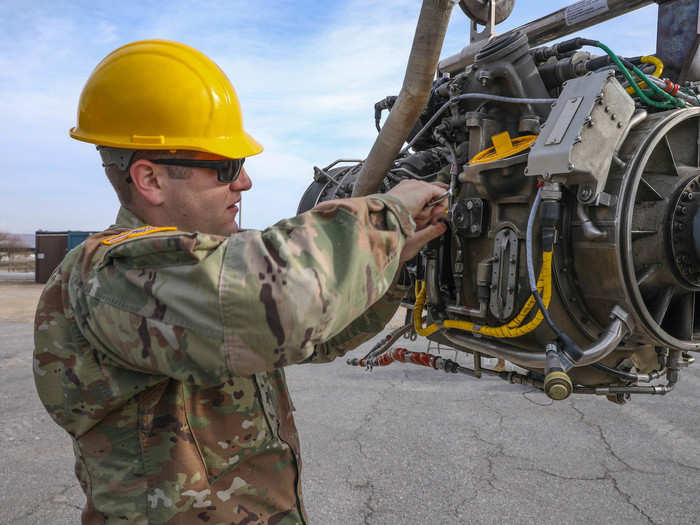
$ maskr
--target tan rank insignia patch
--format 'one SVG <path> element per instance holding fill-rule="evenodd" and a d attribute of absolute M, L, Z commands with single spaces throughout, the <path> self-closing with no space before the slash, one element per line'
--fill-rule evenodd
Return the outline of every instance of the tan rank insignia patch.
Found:
<path fill-rule="evenodd" d="M 174 231 L 178 229 L 175 227 L 157 227 L 146 225 L 147 226 L 140 227 L 136 229 L 130 230 L 103 240 L 102 244 L 110 246 L 131 238 L 147 235 L 158 232 L 169 231 Z"/>

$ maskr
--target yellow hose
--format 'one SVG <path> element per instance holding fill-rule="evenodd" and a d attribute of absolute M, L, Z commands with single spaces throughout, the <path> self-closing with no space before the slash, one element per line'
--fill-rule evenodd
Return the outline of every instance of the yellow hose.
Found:
<path fill-rule="evenodd" d="M 642 63 L 650 63 L 655 65 L 656 67 L 655 71 L 652 74 L 652 76 L 659 78 L 662 73 L 664 69 L 664 65 L 662 61 L 658 58 L 654 56 L 644 56 L 640 58 Z M 647 82 L 641 81 L 643 82 L 638 83 L 638 87 L 641 89 L 648 87 Z M 626 88 L 627 93 L 631 94 L 635 93 L 634 87 L 630 86 Z"/>
<path fill-rule="evenodd" d="M 479 325 L 470 321 L 447 320 L 442 322 L 442 328 L 451 328 L 499 338 L 515 338 L 526 334 L 536 329 L 543 319 L 543 313 L 538 310 L 536 315 L 525 325 L 519 326 L 536 304 L 535 297 L 531 295 L 517 316 L 505 325 L 494 327 Z M 417 281 L 415 289 L 416 300 L 413 312 L 413 320 L 416 333 L 422 336 L 429 336 L 441 329 L 436 322 L 426 327 L 422 327 L 422 312 L 426 297 L 426 287 L 424 281 Z M 552 256 L 552 251 L 543 252 L 543 261 L 537 284 L 538 291 L 543 294 L 543 300 L 545 307 L 549 307 L 552 291 L 552 272 L 551 268 Z"/>

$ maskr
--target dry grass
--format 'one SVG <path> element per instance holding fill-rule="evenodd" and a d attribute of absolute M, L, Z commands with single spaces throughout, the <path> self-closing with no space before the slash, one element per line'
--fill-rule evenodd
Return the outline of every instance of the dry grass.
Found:
<path fill-rule="evenodd" d="M 38 303 L 39 297 L 44 286 L 43 284 L 37 284 L 32 281 L 0 281 L 0 321 L 9 322 L 33 322 L 35 309 Z"/>

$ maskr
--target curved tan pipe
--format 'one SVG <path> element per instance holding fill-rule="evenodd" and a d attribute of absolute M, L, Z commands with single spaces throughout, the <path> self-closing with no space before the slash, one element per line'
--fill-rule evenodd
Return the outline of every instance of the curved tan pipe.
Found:
<path fill-rule="evenodd" d="M 364 196 L 376 192 L 382 180 L 391 167 L 414 124 L 427 104 L 451 12 L 457 0 L 423 0 L 402 89 L 361 170 L 353 190 L 353 196 Z"/>

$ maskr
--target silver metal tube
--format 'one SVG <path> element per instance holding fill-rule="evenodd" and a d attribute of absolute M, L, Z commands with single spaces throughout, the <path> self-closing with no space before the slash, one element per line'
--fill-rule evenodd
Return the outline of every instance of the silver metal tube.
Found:
<path fill-rule="evenodd" d="M 673 391 L 675 385 L 652 385 L 648 386 L 637 386 L 615 387 L 598 387 L 590 389 L 586 388 L 575 389 L 574 392 L 584 394 L 606 395 L 622 394 L 626 393 L 633 394 L 665 395 Z"/>
<path fill-rule="evenodd" d="M 434 286 L 437 279 L 437 260 L 433 257 L 428 257 L 426 264 L 426 276 L 427 298 L 429 304 L 438 304 L 440 300 L 439 294 L 436 286 Z"/>
<path fill-rule="evenodd" d="M 353 192 L 353 197 L 363 196 L 376 192 L 386 174 L 391 168 L 394 161 L 413 126 L 428 102 L 436 68 L 450 16 L 456 0 L 423 0 L 418 22 L 402 88 L 396 101 L 369 154 L 359 173 Z"/>
<path fill-rule="evenodd" d="M 462 306 L 447 306 L 446 309 L 449 312 L 454 313 L 460 315 L 477 317 L 481 318 L 485 318 L 487 313 L 488 306 L 486 301 L 482 300 L 479 303 L 479 308 L 474 308 Z"/>
<path fill-rule="evenodd" d="M 411 329 L 413 325 L 411 324 L 407 324 L 392 332 L 385 342 L 381 345 L 367 354 L 364 359 L 367 359 L 375 357 L 383 353 L 391 347 L 400 337 Z"/>
<path fill-rule="evenodd" d="M 607 232 L 601 231 L 592 221 L 588 215 L 584 204 L 578 203 L 576 210 L 577 211 L 577 215 L 582 224 L 584 238 L 591 240 L 596 240 L 605 239 L 607 236 Z"/>
<path fill-rule="evenodd" d="M 502 358 L 523 367 L 537 368 L 544 369 L 546 364 L 546 357 L 544 352 L 530 352 L 523 350 L 494 341 L 488 340 L 482 338 L 478 339 L 472 336 L 467 336 L 453 335 L 444 330 L 441 334 L 450 342 L 458 347 L 463 347 L 475 352 L 486 354 L 492 357 Z"/>
<path fill-rule="evenodd" d="M 525 24 L 514 30 L 525 33 L 532 48 L 574 33 L 581 30 L 654 3 L 654 0 L 607 0 L 607 10 L 600 12 L 594 12 L 588 18 L 578 10 L 579 15 L 575 17 L 574 8 L 583 3 L 580 2 L 559 10 L 534 21 Z M 490 40 L 483 40 L 464 48 L 458 53 L 439 61 L 438 68 L 439 73 L 453 73 L 461 70 L 473 63 L 475 55 Z"/>
<path fill-rule="evenodd" d="M 583 355 L 576 359 L 572 359 L 571 356 L 566 356 L 571 359 L 574 366 L 579 367 L 590 365 L 601 360 L 611 353 L 629 332 L 627 327 L 622 319 L 616 318 L 611 323 L 598 341 L 582 350 Z"/>
<path fill-rule="evenodd" d="M 700 104 L 696 98 L 689 95 L 679 90 L 674 96 L 683 100 L 687 103 L 691 105 L 696 106 L 700 105 Z M 647 75 L 653 83 L 662 88 L 666 88 L 666 83 L 662 80 L 656 77 L 651 76 Z"/>
<path fill-rule="evenodd" d="M 340 163 L 360 163 L 365 161 L 362 159 L 338 159 L 333 162 L 324 168 L 322 168 L 326 171 L 330 169 L 334 166 Z"/>
<path fill-rule="evenodd" d="M 632 129 L 642 122 L 647 118 L 648 114 L 646 110 L 640 109 L 634 113 L 623 134 L 618 141 L 616 146 L 615 153 L 617 153 L 627 138 Z"/>

